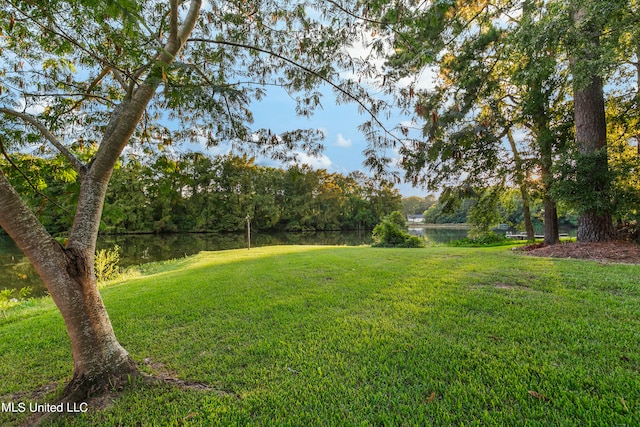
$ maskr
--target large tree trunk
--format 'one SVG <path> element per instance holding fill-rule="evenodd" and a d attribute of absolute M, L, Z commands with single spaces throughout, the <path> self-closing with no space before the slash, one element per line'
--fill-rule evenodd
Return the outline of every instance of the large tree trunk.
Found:
<path fill-rule="evenodd" d="M 48 291 L 62 314 L 71 342 L 74 365 L 73 380 L 68 384 L 65 394 L 65 399 L 71 401 L 80 400 L 89 395 L 101 392 L 120 383 L 138 372 L 136 365 L 123 347 L 118 343 L 96 284 L 93 264 L 94 258 L 93 245 L 83 250 L 64 248 L 46 231 L 0 171 L 0 225 L 16 243 L 29 259 L 44 282 Z"/>
<path fill-rule="evenodd" d="M 594 76 L 587 87 L 575 90 L 574 97 L 574 109 L 576 132 L 576 140 L 579 153 L 587 156 L 595 154 L 599 151 L 606 150 L 606 125 L 603 86 L 602 78 Z M 612 240 L 615 236 L 611 213 L 607 211 L 598 210 L 591 208 L 582 213 L 578 220 L 578 227 L 577 240 L 581 242 L 598 242 Z M 592 170 L 587 172 L 590 176 L 589 182 L 592 182 L 593 188 L 589 189 L 608 198 L 610 184 L 607 180 L 607 174 L 601 172 L 608 170 L 608 157 L 605 151 L 599 156 L 589 156 L 596 161 L 592 165 Z M 597 181 L 595 177 L 603 177 Z M 602 205 L 606 205 L 606 199 Z"/>
<path fill-rule="evenodd" d="M 578 221 L 577 241 L 582 242 L 602 242 L 609 241 L 615 238 L 616 233 L 612 221 L 611 214 L 599 214 L 592 211 L 588 211 L 579 216 Z"/>
<path fill-rule="evenodd" d="M 544 245 L 553 245 L 559 243 L 559 232 L 557 210 L 556 202 L 546 195 L 543 200 L 544 212 Z"/>
<path fill-rule="evenodd" d="M 590 165 L 591 170 L 583 172 L 588 175 L 584 181 L 592 183 L 593 188 L 589 189 L 603 198 L 601 206 L 607 206 L 608 202 L 610 184 L 607 173 L 602 173 L 608 171 L 608 157 L 606 153 L 606 123 L 603 81 L 599 75 L 593 74 L 586 79 L 586 85 L 582 83 L 584 76 L 576 76 L 577 64 L 581 61 L 587 61 L 593 58 L 595 52 L 599 46 L 599 30 L 591 28 L 586 28 L 583 33 L 587 40 L 580 57 L 575 57 L 571 59 L 574 75 L 574 113 L 576 133 L 575 135 L 578 151 L 581 156 L 587 156 L 595 160 Z M 596 242 L 612 240 L 616 235 L 610 210 L 588 207 L 579 217 L 577 238 L 578 242 Z M 573 19 L 579 25 L 587 13 L 583 10 L 579 10 L 574 13 Z"/>

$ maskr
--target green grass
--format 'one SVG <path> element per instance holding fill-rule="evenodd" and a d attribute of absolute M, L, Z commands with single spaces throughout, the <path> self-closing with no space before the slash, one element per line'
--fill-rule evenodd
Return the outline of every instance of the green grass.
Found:
<path fill-rule="evenodd" d="M 145 386 L 133 384 L 106 409 L 52 422 L 56 425 L 145 426 L 188 425 L 308 425 L 565 426 L 640 425 L 640 266 L 601 264 L 597 262 L 532 258 L 505 248 L 469 248 L 381 249 L 365 247 L 284 247 L 206 253 L 147 269 L 144 276 L 112 284 L 101 291 L 120 341 L 140 364 L 147 357 L 182 379 L 206 383 L 210 390 L 186 390 L 171 386 Z M 0 322 L 0 402 L 26 400 L 30 392 L 52 382 L 61 386 L 71 375 L 70 347 L 59 315 L 49 300 L 10 312 Z M 21 421 L 20 415 L 0 414 L 0 425 Z"/>

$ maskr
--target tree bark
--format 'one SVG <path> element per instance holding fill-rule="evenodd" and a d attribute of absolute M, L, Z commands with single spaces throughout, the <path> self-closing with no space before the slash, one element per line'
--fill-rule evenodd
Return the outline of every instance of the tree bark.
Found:
<path fill-rule="evenodd" d="M 600 150 L 606 150 L 607 140 L 607 126 L 605 117 L 604 94 L 602 78 L 598 76 L 593 76 L 590 83 L 587 87 L 575 90 L 574 97 L 574 111 L 576 126 L 576 142 L 578 146 L 578 152 L 582 155 L 593 154 Z M 605 242 L 614 239 L 616 234 L 610 212 L 592 209 L 586 209 L 578 218 L 578 230 L 577 241 L 582 242 Z M 603 197 L 608 197 L 610 183 L 603 179 L 599 182 L 591 178 L 592 186 L 591 190 L 599 194 Z M 609 167 L 607 155 L 598 157 L 598 162 L 593 165 L 591 176 L 603 176 L 602 171 L 607 171 Z M 604 200 L 602 205 L 606 205 L 608 201 Z"/>
<path fill-rule="evenodd" d="M 548 196 L 545 196 L 543 200 L 544 212 L 544 245 L 553 245 L 559 243 L 559 232 L 557 210 L 557 206 L 555 201 Z"/>
<path fill-rule="evenodd" d="M 588 211 L 579 216 L 578 221 L 577 242 L 606 242 L 614 239 L 616 234 L 610 214 L 599 214 L 592 211 Z"/>
<path fill-rule="evenodd" d="M 578 152 L 582 155 L 594 154 L 600 150 L 606 150 L 606 125 L 603 86 L 602 78 L 593 75 L 590 83 L 587 87 L 574 90 L 574 111 Z M 611 212 L 604 211 L 588 208 L 579 216 L 577 238 L 578 242 L 600 242 L 613 240 L 615 236 Z M 604 176 L 601 172 L 608 170 L 608 158 L 606 154 L 597 157 L 597 162 L 589 173 L 591 177 Z M 608 197 L 610 184 L 606 179 L 602 179 L 598 182 L 591 178 L 593 188 L 589 189 L 604 197 Z M 602 205 L 606 205 L 608 200 L 604 200 Z"/>
<path fill-rule="evenodd" d="M 598 29 L 586 27 L 582 32 L 585 39 L 584 45 L 579 55 L 572 58 L 571 63 L 574 75 L 574 113 L 576 133 L 575 137 L 578 151 L 581 156 L 586 156 L 595 154 L 602 150 L 603 156 L 597 156 L 597 162 L 592 165 L 591 170 L 585 173 L 589 175 L 587 181 L 592 182 L 593 188 L 589 189 L 604 199 L 608 198 L 610 185 L 606 174 L 601 173 L 608 170 L 608 157 L 606 153 L 606 123 L 603 78 L 594 73 L 586 77 L 586 85 L 581 83 L 583 76 L 576 76 L 576 67 L 579 62 L 593 59 L 600 44 Z M 579 216 L 577 238 L 578 242 L 599 242 L 613 240 L 616 234 L 613 225 L 611 210 L 589 207 Z M 580 24 L 587 14 L 585 10 L 579 9 L 574 12 L 573 19 L 576 24 Z M 602 200 L 601 206 L 606 206 L 609 200 Z M 592 177 L 604 177 L 597 180 Z"/>

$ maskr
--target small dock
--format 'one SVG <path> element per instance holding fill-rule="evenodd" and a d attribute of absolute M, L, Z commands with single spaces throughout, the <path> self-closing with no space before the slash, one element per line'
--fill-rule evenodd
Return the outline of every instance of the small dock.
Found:
<path fill-rule="evenodd" d="M 511 233 L 507 232 L 505 235 L 506 238 L 508 238 L 516 240 L 526 240 L 527 238 L 527 234 L 525 233 Z M 536 239 L 544 239 L 544 235 L 542 234 L 535 234 L 534 237 Z M 559 236 L 561 238 L 570 236 L 566 233 L 560 233 Z"/>

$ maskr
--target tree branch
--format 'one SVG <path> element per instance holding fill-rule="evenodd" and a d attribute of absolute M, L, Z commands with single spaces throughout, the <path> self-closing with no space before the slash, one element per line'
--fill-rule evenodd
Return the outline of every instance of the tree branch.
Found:
<path fill-rule="evenodd" d="M 99 175 L 110 176 L 113 167 L 143 115 L 148 104 L 154 95 L 157 88 L 161 82 L 159 75 L 162 68 L 171 63 L 184 44 L 196 24 L 203 0 L 192 0 L 188 11 L 181 26 L 177 28 L 175 40 L 168 40 L 164 47 L 159 51 L 144 81 L 130 94 L 125 101 L 114 110 L 108 129 L 103 138 L 91 168 Z M 174 0 L 171 4 L 177 14 L 178 2 Z M 132 89 L 136 79 L 132 80 L 130 88 Z"/>
<path fill-rule="evenodd" d="M 209 43 L 237 47 L 244 49 L 252 50 L 272 56 L 290 64 L 304 71 L 305 72 L 318 78 L 329 85 L 337 91 L 358 104 L 365 112 L 369 114 L 374 122 L 392 139 L 399 141 L 401 140 L 389 131 L 386 127 L 377 117 L 370 107 L 353 94 L 319 73 L 285 56 L 269 50 L 258 47 L 229 41 L 198 38 L 191 38 L 187 41 Z"/>
<path fill-rule="evenodd" d="M 170 28 L 169 43 L 176 43 L 178 38 L 178 0 L 170 0 Z"/>
<path fill-rule="evenodd" d="M 44 12 L 49 19 L 49 23 L 45 25 L 32 16 L 23 11 L 14 5 L 15 8 L 22 14 L 38 26 L 46 33 L 51 33 L 61 37 L 95 60 L 99 63 L 111 68 L 118 69 L 116 65 L 105 58 L 100 56 L 81 44 L 78 40 L 67 34 L 58 24 L 54 17 L 44 8 L 37 2 L 33 0 L 22 0 Z M 126 75 L 125 70 L 118 70 Z"/>
<path fill-rule="evenodd" d="M 128 85 L 122 74 L 117 70 L 111 68 L 110 70 L 114 78 L 120 85 L 122 89 L 126 92 L 128 91 Z"/>
<path fill-rule="evenodd" d="M 69 161 L 74 169 L 81 175 L 83 174 L 85 168 L 83 163 L 70 151 L 39 121 L 34 117 L 28 114 L 9 109 L 0 106 L 0 112 L 20 119 L 36 128 L 44 137 L 47 140 Z"/>
<path fill-rule="evenodd" d="M 56 118 L 69 113 L 78 107 L 82 102 L 91 97 L 92 97 L 91 92 L 98 84 L 110 71 L 112 67 L 105 67 L 101 72 L 90 84 L 80 100 L 76 101 L 71 107 L 64 111 L 56 115 Z"/>

